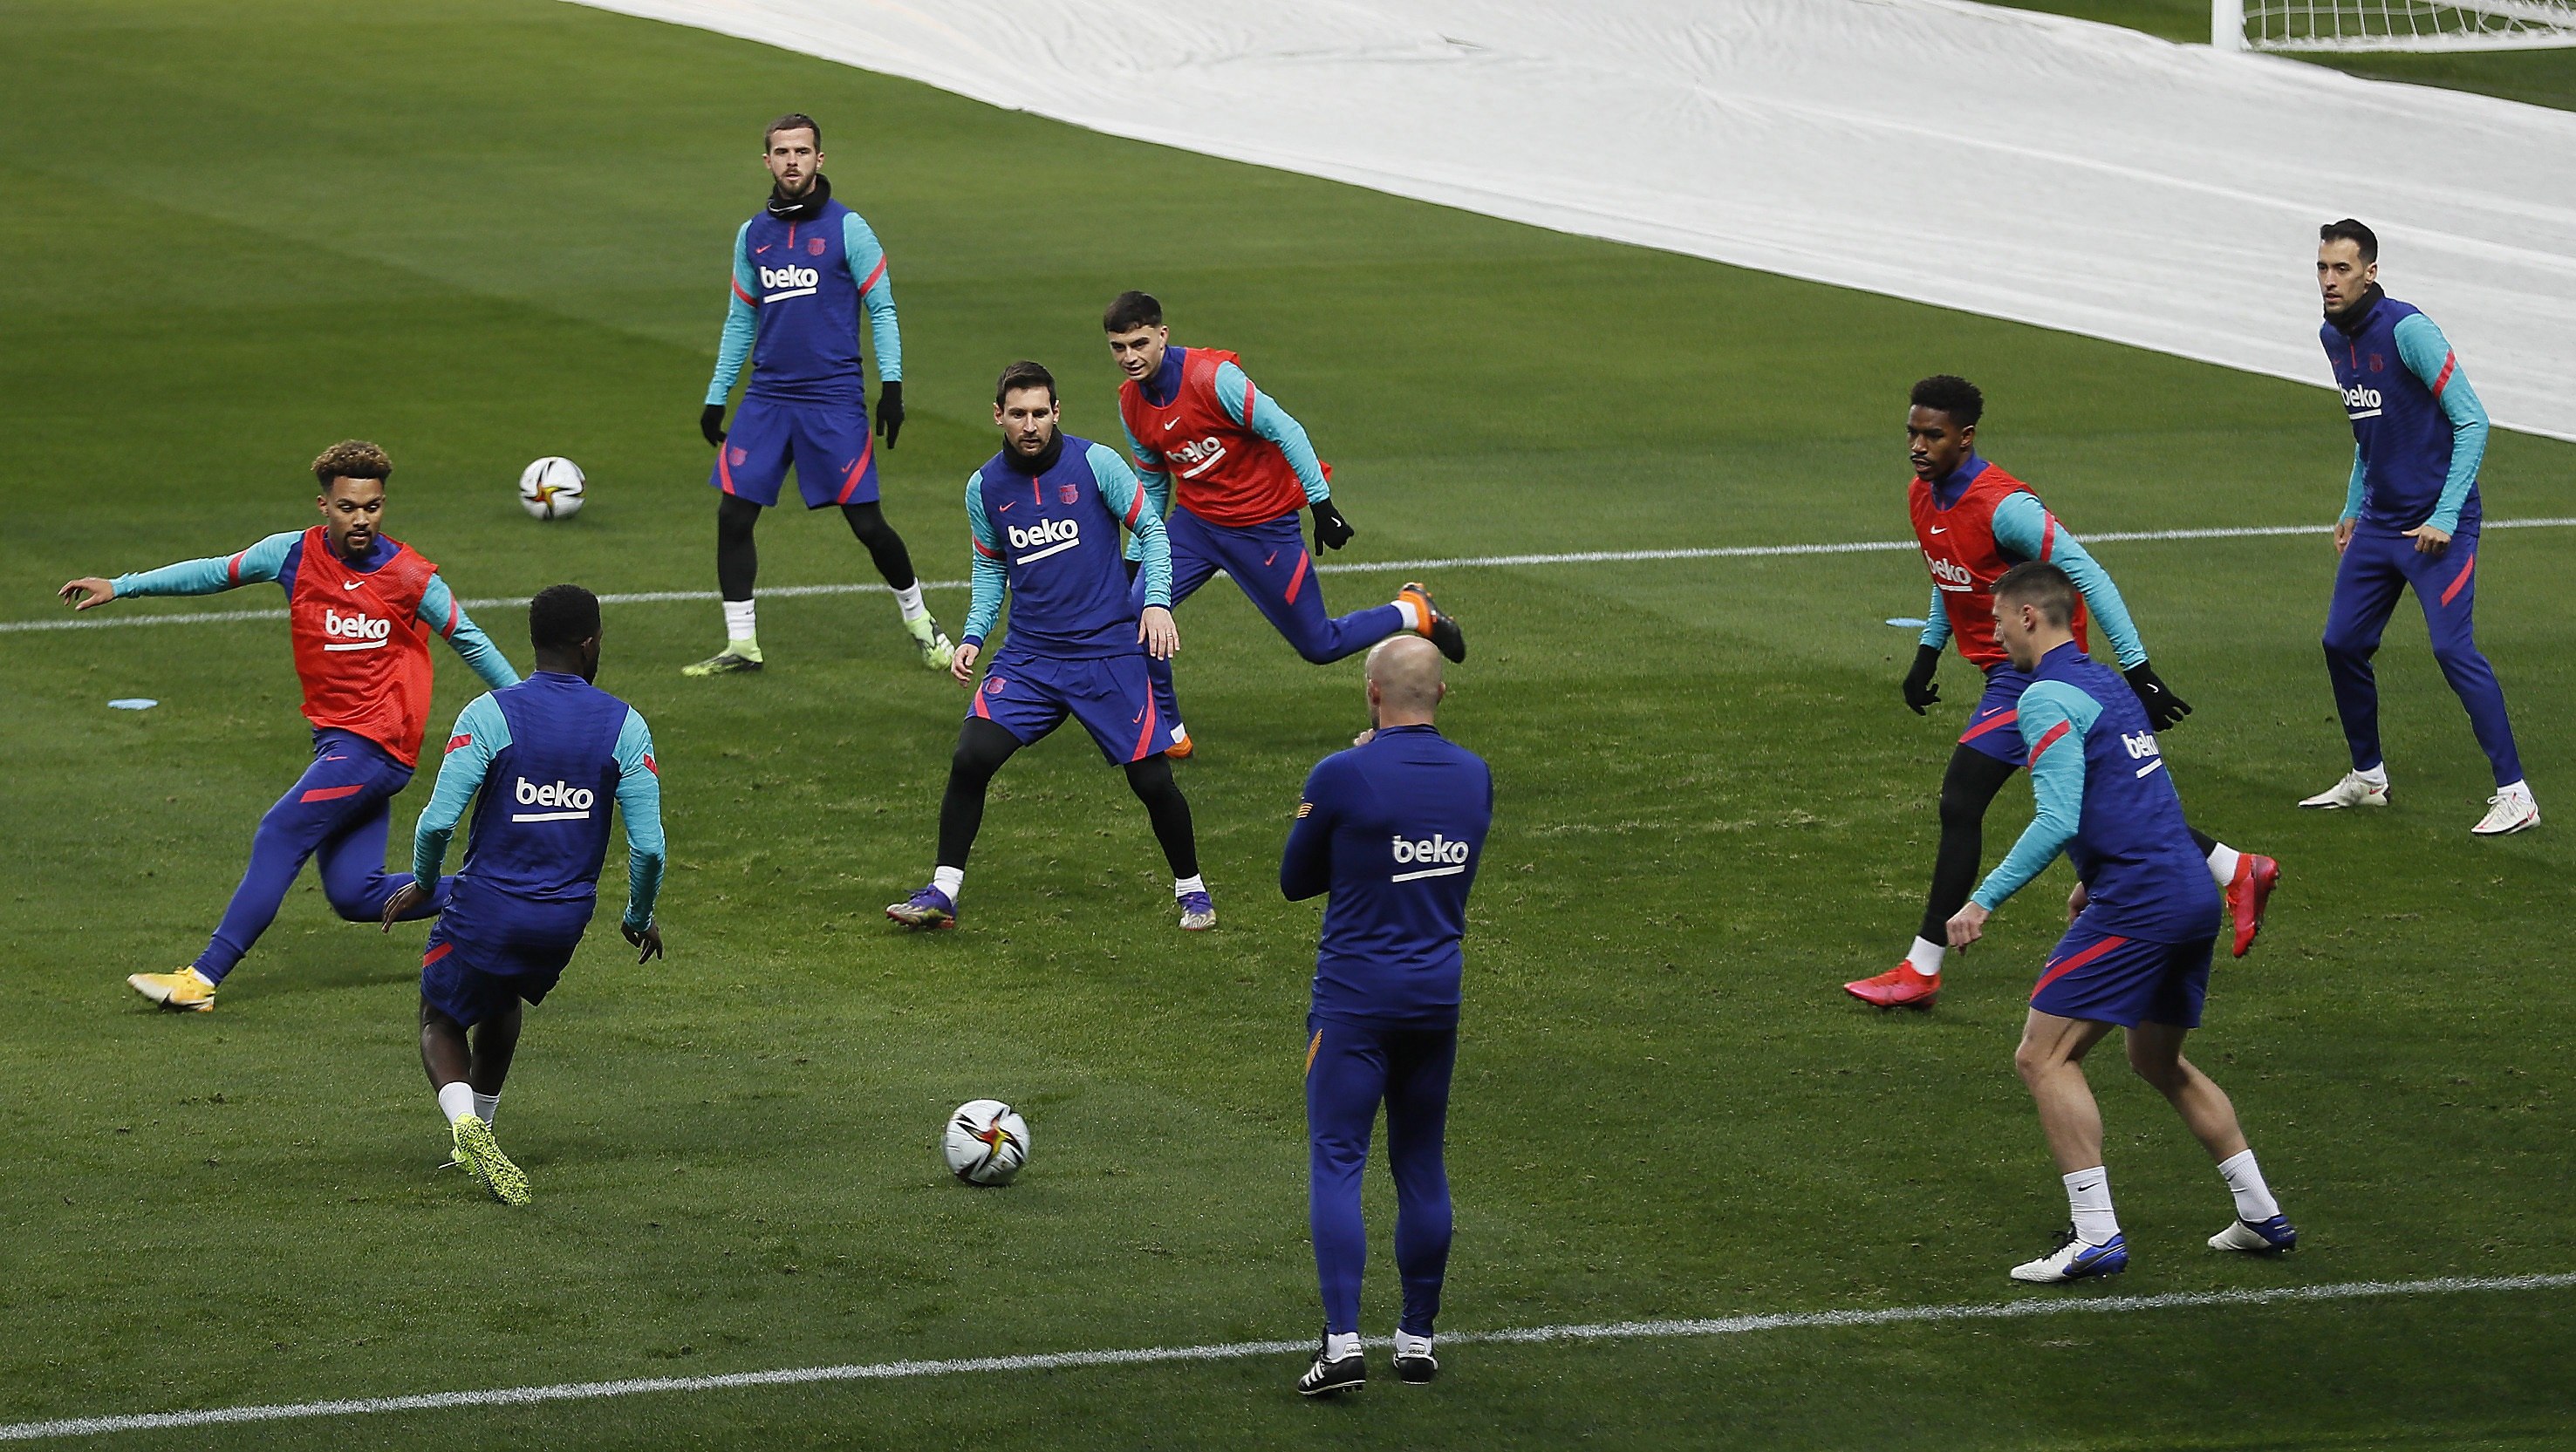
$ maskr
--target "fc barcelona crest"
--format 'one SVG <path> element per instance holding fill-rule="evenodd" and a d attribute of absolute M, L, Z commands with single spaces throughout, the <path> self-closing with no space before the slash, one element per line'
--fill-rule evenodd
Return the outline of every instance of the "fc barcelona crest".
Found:
<path fill-rule="evenodd" d="M 2384 371 L 2384 356 L 2376 351 L 2369 355 L 2368 364 L 2370 371 L 2377 372 Z"/>
<path fill-rule="evenodd" d="M 1060 503 L 1069 506 L 1077 503 L 1080 497 L 1078 485 L 1073 482 L 1060 482 L 1057 488 L 1057 496 Z"/>
<path fill-rule="evenodd" d="M 820 256 L 826 251 L 827 243 L 824 237 L 819 235 L 809 238 L 806 244 L 809 253 L 816 256 Z"/>

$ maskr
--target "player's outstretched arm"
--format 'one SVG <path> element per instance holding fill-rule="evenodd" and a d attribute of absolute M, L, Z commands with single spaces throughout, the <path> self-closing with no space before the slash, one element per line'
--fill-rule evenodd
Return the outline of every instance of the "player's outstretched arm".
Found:
<path fill-rule="evenodd" d="M 1310 504 L 1330 498 L 1329 479 L 1303 426 L 1271 397 L 1260 392 L 1240 367 L 1232 363 L 1221 363 L 1212 381 L 1221 407 L 1233 421 L 1278 446 L 1289 461 Z"/>
<path fill-rule="evenodd" d="M 433 575 L 417 609 L 418 617 L 445 640 L 489 688 L 498 689 L 518 684 L 521 678 L 496 645 L 465 612 L 442 576 Z"/>
<path fill-rule="evenodd" d="M 1311 772 L 1302 792 L 1283 851 L 1280 878 L 1282 893 L 1289 901 L 1302 901 L 1328 892 L 1332 878 L 1331 837 L 1338 799 L 1335 789 L 1334 758 L 1328 758 Z"/>
<path fill-rule="evenodd" d="M 2016 723 L 2027 748 L 2037 812 L 2031 823 L 1948 926 L 1950 947 L 1964 947 L 1978 940 L 1987 917 L 2047 867 L 2074 837 L 2081 815 L 2085 782 L 2083 740 L 2101 708 L 2083 693 L 2054 681 L 2041 681 L 2028 688 L 2021 697 Z"/>
<path fill-rule="evenodd" d="M 384 932 L 432 896 L 451 839 L 498 752 L 509 745 L 510 735 L 506 718 L 487 694 L 468 703 L 455 720 L 430 799 L 417 821 L 413 846 L 413 882 L 397 892 L 382 911 Z"/>
<path fill-rule="evenodd" d="M 2033 495 L 2018 493 L 2005 500 L 1994 517 L 1997 542 L 2025 558 L 2055 563 L 2067 572 L 2083 596 L 2088 610 L 2112 641 L 2119 665 L 2156 731 L 2169 729 L 2191 713 L 2192 707 L 2162 681 L 2153 668 L 2125 602 L 2109 576 L 2078 540 L 2061 527 Z"/>
<path fill-rule="evenodd" d="M 57 594 L 78 609 L 90 609 L 111 599 L 144 596 L 188 596 L 218 593 L 244 585 L 278 580 L 288 551 L 300 535 L 292 531 L 272 535 L 233 555 L 195 559 L 109 579 L 85 577 L 65 583 Z"/>
<path fill-rule="evenodd" d="M 621 774 L 615 794 L 629 849 L 629 898 L 620 929 L 627 942 L 639 949 L 639 964 L 663 955 L 663 947 L 654 910 L 666 866 L 667 852 L 660 810 L 660 788 L 649 728 L 640 714 L 630 707 L 614 750 Z"/>

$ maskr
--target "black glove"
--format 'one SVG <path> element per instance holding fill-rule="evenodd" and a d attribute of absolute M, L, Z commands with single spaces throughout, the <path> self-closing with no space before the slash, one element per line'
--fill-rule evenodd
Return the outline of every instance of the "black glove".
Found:
<path fill-rule="evenodd" d="M 2148 662 L 2142 661 L 2136 666 L 2122 672 L 2146 713 L 2152 729 L 2159 731 L 2168 729 L 2190 714 L 2193 708 L 2162 682 Z"/>
<path fill-rule="evenodd" d="M 705 405 L 701 417 L 701 431 L 710 446 L 721 447 L 727 438 L 727 431 L 724 426 L 725 405 L 719 403 Z"/>
<path fill-rule="evenodd" d="M 1345 520 L 1328 496 L 1313 502 L 1310 507 L 1315 523 L 1315 540 L 1318 550 L 1337 550 L 1345 546 L 1355 535 L 1355 529 Z"/>
<path fill-rule="evenodd" d="M 1919 716 L 1927 714 L 1928 707 L 1939 700 L 1940 692 L 1935 676 L 1942 654 L 1941 648 L 1930 645 L 1919 645 L 1915 663 L 1904 680 L 1902 688 L 1906 704 Z"/>
<path fill-rule="evenodd" d="M 889 449 L 895 446 L 905 418 L 902 381 L 888 380 L 882 384 L 875 416 L 875 431 Z"/>

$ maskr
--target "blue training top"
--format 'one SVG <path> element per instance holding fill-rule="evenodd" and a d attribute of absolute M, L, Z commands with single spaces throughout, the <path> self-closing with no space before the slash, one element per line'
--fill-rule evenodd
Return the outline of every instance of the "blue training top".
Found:
<path fill-rule="evenodd" d="M 1060 433 L 1056 453 L 1035 470 L 1005 447 L 970 477 L 965 496 L 974 555 L 970 606 L 962 639 L 980 645 L 993 629 L 1008 596 L 1010 644 L 1060 658 L 1096 658 L 1140 654 L 1139 613 L 1122 560 L 1119 529 L 1125 526 L 1139 545 L 1145 605 L 1170 606 L 1170 558 L 1163 520 L 1153 512 L 1134 473 L 1113 448 Z"/>
<path fill-rule="evenodd" d="M 816 185 L 826 190 L 817 216 L 808 222 L 783 219 L 764 209 L 739 228 L 733 257 L 731 297 L 705 402 L 722 405 L 749 357 L 754 375 L 746 396 L 796 402 L 847 403 L 863 401 L 864 382 L 857 332 L 859 311 L 866 310 L 881 379 L 900 382 L 903 375 L 899 327 L 883 248 L 861 216 L 828 196 L 828 183 L 818 177 Z"/>
<path fill-rule="evenodd" d="M 503 927 L 514 903 L 581 903 L 585 919 L 606 852 L 611 798 L 623 815 L 629 850 L 629 899 L 623 923 L 639 931 L 650 924 L 665 860 L 658 777 L 649 729 L 639 712 L 575 675 L 540 670 L 522 684 L 477 697 L 458 716 L 429 804 L 419 818 L 414 845 L 414 874 L 433 882 L 468 800 L 477 798 L 466 858 L 446 916 L 451 936 L 470 936 L 474 923 Z"/>
<path fill-rule="evenodd" d="M 1380 728 L 1368 743 L 1329 755 L 1311 771 L 1283 851 L 1280 886 L 1291 901 L 1328 893 L 1312 990 L 1313 1013 L 1340 1021 L 1431 1028 L 1455 1027 L 1459 1012 L 1467 902 L 1492 817 L 1492 775 L 1486 762 L 1425 724 Z"/>
<path fill-rule="evenodd" d="M 2187 827 L 2181 803 L 2143 709 L 2122 677 L 2066 642 L 2045 654 L 2020 699 L 2016 723 L 2026 744 L 2038 815 L 1971 898 L 1990 912 L 2038 875 L 2062 849 L 2072 860 L 2089 896 L 2081 921 L 2092 930 L 2156 942 L 2183 943 L 2217 933 L 2221 901 L 2205 860 Z"/>
<path fill-rule="evenodd" d="M 2489 419 L 2440 329 L 2418 309 L 2374 291 L 2356 316 L 2327 320 L 2319 331 L 2357 442 L 2343 516 L 2403 530 L 2427 524 L 2448 534 L 2478 520 L 2477 478 L 2489 431 Z"/>

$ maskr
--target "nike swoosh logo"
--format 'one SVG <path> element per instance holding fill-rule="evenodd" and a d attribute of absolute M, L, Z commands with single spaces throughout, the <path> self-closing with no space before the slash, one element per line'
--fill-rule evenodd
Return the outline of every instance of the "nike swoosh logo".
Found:
<path fill-rule="evenodd" d="M 351 580 L 343 582 L 343 588 L 353 590 L 359 587 L 364 581 Z"/>
<path fill-rule="evenodd" d="M 1006 512 L 1014 505 L 1011 503 L 1006 503 L 998 507 L 998 512 Z"/>
<path fill-rule="evenodd" d="M 1934 535 L 1939 535 L 1947 532 L 1946 527 L 1932 527 L 1929 532 Z"/>
<path fill-rule="evenodd" d="M 760 254 L 770 250 L 768 244 L 755 248 L 756 254 Z"/>
<path fill-rule="evenodd" d="M 1164 425 L 1165 430 L 1167 431 L 1177 426 L 1177 420 L 1167 420 Z"/>

